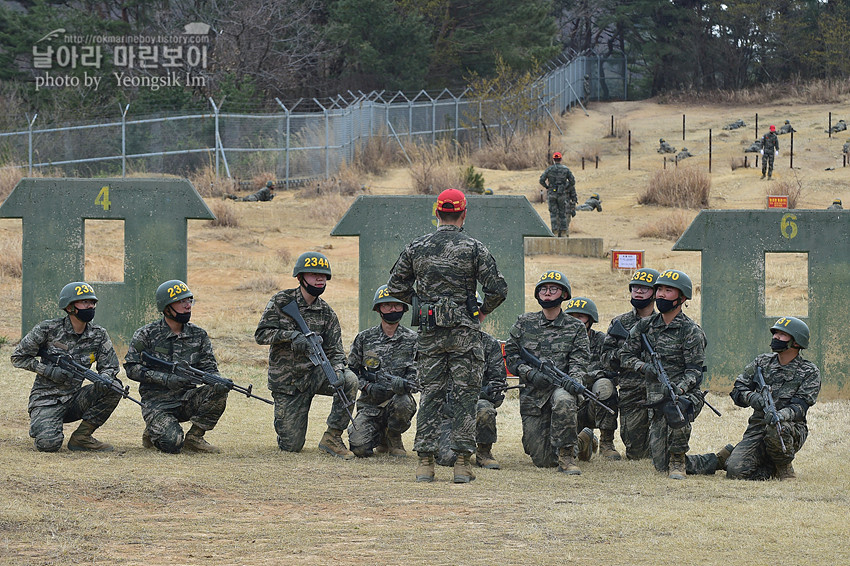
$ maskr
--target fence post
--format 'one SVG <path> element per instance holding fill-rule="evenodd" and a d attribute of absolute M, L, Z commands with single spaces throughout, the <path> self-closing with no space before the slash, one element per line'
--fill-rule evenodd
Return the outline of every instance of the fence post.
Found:
<path fill-rule="evenodd" d="M 628 170 L 630 170 L 631 160 L 631 132 L 629 129 L 628 134 Z"/>
<path fill-rule="evenodd" d="M 614 137 L 614 115 L 611 115 L 610 135 L 612 137 Z"/>
<path fill-rule="evenodd" d="M 682 119 L 682 140 L 685 141 L 686 137 L 686 114 L 683 114 Z"/>
<path fill-rule="evenodd" d="M 126 177 L 126 114 L 130 105 L 128 103 L 122 110 L 119 102 L 119 109 L 122 113 L 122 140 L 121 147 L 122 169 L 122 178 Z"/>
<path fill-rule="evenodd" d="M 323 106 L 316 98 L 313 98 L 313 101 L 322 109 L 325 120 L 325 144 L 324 148 L 325 154 L 325 179 L 329 178 L 329 116 L 328 109 Z"/>
<path fill-rule="evenodd" d="M 709 132 L 709 157 L 708 170 L 709 174 L 711 173 L 712 169 L 712 130 L 710 127 Z"/>
<path fill-rule="evenodd" d="M 794 131 L 790 132 L 790 151 L 789 149 L 790 157 L 790 162 L 789 166 L 792 170 L 793 168 L 794 142 Z"/>
<path fill-rule="evenodd" d="M 759 118 L 758 113 L 755 113 L 755 139 L 758 139 L 759 134 L 758 133 L 758 124 Z"/>
<path fill-rule="evenodd" d="M 220 138 L 219 125 L 219 106 L 216 105 L 212 97 L 209 97 L 209 101 L 213 108 L 215 116 L 214 121 L 214 130 L 215 128 L 214 136 L 215 158 L 215 178 L 217 182 L 219 178 L 219 142 Z M 223 105 L 224 98 L 222 102 Z"/>
<path fill-rule="evenodd" d="M 29 112 L 26 115 L 28 122 L 28 162 L 29 166 L 28 171 L 28 175 L 32 177 L 33 159 L 33 143 L 32 139 L 33 133 L 33 125 L 36 119 L 37 119 L 38 113 L 35 113 L 31 120 L 29 118 Z"/>
<path fill-rule="evenodd" d="M 831 123 L 832 117 L 832 113 L 830 110 L 828 118 L 828 137 L 831 138 L 832 130 L 832 121 Z"/>

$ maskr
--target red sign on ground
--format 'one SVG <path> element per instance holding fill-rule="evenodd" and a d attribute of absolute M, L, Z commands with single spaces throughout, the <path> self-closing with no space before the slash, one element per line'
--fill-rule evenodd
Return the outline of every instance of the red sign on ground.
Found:
<path fill-rule="evenodd" d="M 625 269 L 632 270 L 641 268 L 643 266 L 644 254 L 644 250 L 611 250 L 612 269 Z"/>
<path fill-rule="evenodd" d="M 788 209 L 788 195 L 767 195 L 767 209 L 776 208 L 781 208 Z"/>

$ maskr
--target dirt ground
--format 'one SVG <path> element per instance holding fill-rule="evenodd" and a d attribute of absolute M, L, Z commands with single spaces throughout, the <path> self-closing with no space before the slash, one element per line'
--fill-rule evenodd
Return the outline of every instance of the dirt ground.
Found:
<path fill-rule="evenodd" d="M 499 411 L 499 441 L 493 451 L 505 469 L 479 471 L 479 479 L 466 487 L 451 484 L 449 468 L 441 468 L 433 486 L 413 483 L 413 458 L 344 462 L 322 455 L 316 448 L 330 405 L 328 398 L 315 399 L 305 451 L 297 455 L 277 451 L 269 406 L 232 395 L 220 424 L 208 437 L 223 449 L 221 456 L 165 455 L 142 449 L 139 407 L 124 401 L 98 435 L 118 448 L 112 455 L 37 454 L 28 435 L 26 402 L 33 375 L 14 369 L 7 361 L 0 364 L 0 471 L 0 564 L 377 564 L 550 564 L 554 562 L 617 564 L 700 563 L 725 564 L 748 560 L 802 564 L 844 563 L 849 552 L 845 524 L 850 476 L 843 462 L 850 448 L 850 401 L 819 402 L 810 413 L 811 435 L 795 466 L 800 477 L 795 484 L 727 482 L 718 475 L 671 483 L 646 462 L 606 462 L 595 457 L 576 478 L 534 468 L 522 449 L 517 398 L 511 396 Z M 553 126 L 553 150 L 561 150 L 576 176 L 580 203 L 594 191 L 601 194 L 604 212 L 579 212 L 572 225 L 573 237 L 602 237 L 606 248 L 644 249 L 648 266 L 681 268 L 694 279 L 696 293 L 685 313 L 700 320 L 700 255 L 693 252 L 671 252 L 671 240 L 638 238 L 638 230 L 671 214 L 669 209 L 636 205 L 636 197 L 665 163 L 657 150 L 659 137 L 696 155 L 679 165 L 708 168 L 708 129 L 712 128 L 711 208 L 764 208 L 767 183 L 755 168 L 731 170 L 730 164 L 755 137 L 752 124 L 757 111 L 761 131 L 788 118 L 795 127 L 794 169 L 789 168 L 788 136 L 781 136 L 774 182 L 797 179 L 804 187 L 799 208 L 824 208 L 836 198 L 850 199 L 840 148 L 847 139 L 824 134 L 830 106 L 682 107 L 644 101 L 592 105 L 589 117 L 577 110 L 560 121 L 563 138 Z M 324 297 L 340 316 L 346 349 L 357 332 L 358 239 L 327 235 L 352 199 L 303 199 L 295 192 L 281 192 L 272 203 L 236 203 L 208 200 L 209 206 L 230 206 L 240 223 L 236 228 L 217 228 L 204 221 L 189 221 L 188 283 L 197 298 L 193 320 L 209 331 L 224 374 L 241 384 L 253 383 L 258 394 L 265 395 L 266 348 L 254 344 L 253 333 L 267 300 L 277 289 L 292 287 L 291 266 L 300 252 L 316 248 L 329 256 L 335 274 Z M 576 295 L 588 295 L 598 303 L 601 328 L 627 308 L 627 274 L 611 272 L 609 258 L 525 257 L 527 307 L 537 308 L 529 292 L 538 274 L 549 267 L 565 271 Z M 725 415 L 720 419 L 707 412 L 695 422 L 691 453 L 713 451 L 740 438 L 749 412 L 734 408 L 724 392 L 709 398 Z M 1 275 L 0 291 L 5 307 L 0 315 L 0 354 L 7 358 L 20 336 L 20 279 Z M 526 194 L 547 223 L 546 205 L 535 201 L 541 169 L 522 171 L 483 170 L 486 185 L 499 194 Z M 371 194 L 410 194 L 411 181 L 406 168 L 363 180 Z M 87 260 L 87 277 L 121 273 L 117 250 L 102 247 Z M 805 308 L 805 280 L 797 279 L 767 291 Z M 626 138 L 606 138 L 612 115 L 632 132 L 631 170 L 627 169 Z M 0 241 L 20 243 L 20 220 L 0 220 Z M 600 156 L 599 169 L 581 169 L 578 153 L 596 149 Z M 723 131 L 721 126 L 740 118 L 748 123 L 746 130 Z M 403 437 L 410 450 L 415 425 Z M 107 225 L 98 236 L 115 240 Z M 686 115 L 686 140 L 682 140 L 682 114 Z"/>

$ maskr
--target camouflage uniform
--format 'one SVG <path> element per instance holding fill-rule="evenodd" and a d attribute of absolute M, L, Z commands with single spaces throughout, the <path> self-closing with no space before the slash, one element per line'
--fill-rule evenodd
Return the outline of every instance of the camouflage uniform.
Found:
<path fill-rule="evenodd" d="M 608 430 L 613 431 L 617 428 L 617 417 L 604 410 L 596 404 L 582 397 L 578 409 L 577 420 L 577 430 L 581 430 L 586 427 L 592 429 Z M 604 369 L 602 354 L 606 333 L 590 329 L 589 336 L 590 357 L 587 372 L 587 386 L 591 387 L 596 380 L 605 377 L 611 379 L 610 373 Z M 603 402 L 610 407 L 615 398 Z M 616 410 L 616 405 L 612 409 Z"/>
<path fill-rule="evenodd" d="M 763 139 L 759 138 L 752 143 L 749 147 L 744 150 L 744 153 L 760 153 L 763 148 Z"/>
<path fill-rule="evenodd" d="M 767 479 L 776 475 L 776 466 L 790 464 L 807 439 L 808 431 L 806 416 L 808 409 L 816 402 L 821 386 L 821 380 L 818 368 L 799 354 L 789 363 L 784 366 L 779 363 L 779 356 L 775 353 L 765 353 L 756 357 L 736 379 L 730 396 L 737 406 L 748 407 L 743 397 L 746 393 L 757 389 L 754 380 L 756 365 L 762 368 L 765 383 L 771 387 L 777 411 L 791 407 L 795 413 L 792 421 L 782 421 L 782 437 L 788 453 L 783 453 L 775 425 L 766 425 L 764 411 L 754 410 L 742 439 L 735 447 L 727 461 L 727 477 L 735 479 Z"/>
<path fill-rule="evenodd" d="M 528 375 L 533 368 L 520 359 L 520 347 L 524 347 L 541 359 L 549 359 L 561 370 L 585 385 L 590 355 L 588 335 L 585 325 L 577 319 L 561 311 L 553 321 L 547 320 L 542 311 L 522 314 L 511 329 L 505 350 L 508 367 L 514 375 L 518 375 L 526 387 L 520 391 L 520 411 L 523 427 L 522 443 L 526 454 L 530 455 L 536 467 L 553 467 L 557 465 L 559 448 L 576 450 L 577 440 L 577 404 L 576 397 L 562 388 L 551 385 L 541 389 L 530 383 Z"/>
<path fill-rule="evenodd" d="M 796 131 L 791 125 L 789 120 L 785 120 L 785 121 L 784 125 L 780 127 L 777 133 L 779 135 L 791 133 Z"/>
<path fill-rule="evenodd" d="M 597 210 L 602 213 L 601 198 L 597 197 L 591 196 L 581 205 L 575 208 L 578 211 L 590 211 Z"/>
<path fill-rule="evenodd" d="M 730 130 L 737 129 L 743 127 L 747 126 L 746 125 L 744 121 L 740 119 L 739 119 L 722 127 L 723 130 Z"/>
<path fill-rule="evenodd" d="M 163 452 L 176 453 L 181 451 L 185 439 L 183 430 L 179 423 L 189 421 L 203 431 L 212 430 L 225 410 L 228 392 L 216 393 L 214 386 L 189 384 L 178 389 L 170 389 L 167 385 L 169 374 L 147 368 L 143 364 L 140 355 L 144 352 L 168 362 L 182 362 L 207 373 L 218 374 L 218 367 L 209 337 L 203 329 L 191 323 L 185 323 L 180 333 L 176 334 L 170 329 L 164 317 L 139 329 L 135 332 L 125 357 L 125 370 L 129 378 L 140 383 L 139 388 L 142 404 L 142 413 L 152 444 Z"/>
<path fill-rule="evenodd" d="M 356 403 L 356 412 L 352 426 L 348 430 L 350 448 L 354 452 L 370 450 L 380 445 L 388 434 L 400 435 L 410 428 L 412 419 L 417 409 L 416 402 L 410 393 L 395 393 L 388 391 L 387 395 L 380 398 L 376 398 L 366 393 L 365 388 L 368 382 L 361 376 L 359 384 L 362 391 Z M 392 337 L 387 336 L 379 324 L 357 334 L 352 344 L 348 360 L 349 369 L 360 375 L 363 368 L 364 352 L 374 352 L 381 360 L 380 371 L 385 374 L 400 377 L 413 382 L 417 381 L 415 362 L 417 334 L 409 328 L 399 325 Z"/>
<path fill-rule="evenodd" d="M 667 471 L 670 454 L 684 454 L 690 449 L 688 444 L 692 428 L 691 424 L 701 410 L 704 404 L 699 387 L 701 383 L 706 341 L 703 330 L 692 320 L 680 311 L 669 324 L 665 324 L 661 314 L 657 313 L 639 320 L 632 329 L 620 352 L 621 368 L 636 371 L 644 363 L 651 363 L 648 352 L 644 351 L 640 333 L 646 334 L 667 374 L 672 385 L 683 390 L 681 397 L 691 403 L 693 407 L 683 411 L 688 422 L 682 428 L 674 429 L 669 427 L 660 406 L 670 397 L 657 377 L 645 382 L 646 391 L 646 404 L 649 408 L 649 438 L 650 452 L 656 471 Z"/>
<path fill-rule="evenodd" d="M 843 210 L 843 205 L 839 202 L 833 202 L 828 208 L 827 206 L 827 210 Z"/>
<path fill-rule="evenodd" d="M 485 397 L 483 388 L 490 383 L 505 385 L 507 381 L 504 359 L 499 341 L 487 333 L 481 332 L 485 360 L 481 391 L 476 408 L 476 444 L 493 444 L 497 442 L 496 409 L 500 407 L 504 399 L 503 395 L 498 396 L 494 399 Z M 439 447 L 436 460 L 438 464 L 445 466 L 453 466 L 458 455 L 451 449 L 452 394 L 450 390 L 441 412 L 443 419 L 440 430 Z"/>
<path fill-rule="evenodd" d="M 475 410 L 482 379 L 484 355 L 478 318 L 473 318 L 466 306 L 468 299 L 474 301 L 477 283 L 483 286 L 484 302 L 480 309 L 481 314 L 489 314 L 505 300 L 507 293 L 507 285 L 492 255 L 483 244 L 461 231 L 460 227 L 449 224 L 439 226 L 436 232 L 419 237 L 406 246 L 393 268 L 387 286 L 388 293 L 401 301 L 411 303 L 415 288 L 423 312 L 433 309 L 434 316 L 419 328 L 418 369 L 422 390 L 414 450 L 420 453 L 437 453 L 441 421 L 440 411 L 449 389 L 454 391 L 451 450 L 470 453 L 475 450 Z"/>
<path fill-rule="evenodd" d="M 103 425 L 119 403 L 122 395 L 110 390 L 101 392 L 92 384 L 83 386 L 81 381 L 71 379 L 58 383 L 45 376 L 46 364 L 38 360 L 37 356 L 68 354 L 77 362 L 87 367 L 96 362 L 97 372 L 115 379 L 119 371 L 119 362 L 108 334 L 104 328 L 89 322 L 81 334 L 74 332 L 69 316 L 39 322 L 22 340 L 11 354 L 11 362 L 16 367 L 35 372 L 36 376 L 29 398 L 28 409 L 30 416 L 30 435 L 39 451 L 54 452 L 60 449 L 64 439 L 62 424 L 79 420 L 87 421 L 96 427 Z"/>
<path fill-rule="evenodd" d="M 843 131 L 847 129 L 847 125 L 843 119 L 842 119 L 838 121 L 838 123 L 833 126 L 832 126 L 830 130 L 827 130 L 828 133 L 836 133 L 840 131 Z"/>
<path fill-rule="evenodd" d="M 334 370 L 339 374 L 347 365 L 342 343 L 341 328 L 336 314 L 326 302 L 319 297 L 309 306 L 304 299 L 300 287 L 278 292 L 271 298 L 264 311 L 255 333 L 255 341 L 262 345 L 270 345 L 269 355 L 268 386 L 275 401 L 274 422 L 279 449 L 296 453 L 303 448 L 308 424 L 308 415 L 312 399 L 317 394 L 333 396 L 333 405 L 326 422 L 329 428 L 343 430 L 348 426 L 350 419 L 342 403 L 325 376 L 320 366 L 314 366 L 306 355 L 293 352 L 287 333 L 299 330 L 294 320 L 282 312 L 283 308 L 295 299 L 300 312 L 309 329 L 323 339 L 322 347 Z M 343 389 L 348 399 L 355 399 L 358 386 L 357 379 L 346 375 Z"/>
<path fill-rule="evenodd" d="M 659 142 L 660 146 L 657 151 L 658 153 L 663 154 L 669 153 L 671 154 L 676 153 L 676 149 L 663 139 L 660 139 Z"/>
<path fill-rule="evenodd" d="M 691 154 L 687 148 L 683 148 L 683 150 L 678 153 L 674 159 L 677 162 L 686 158 L 694 156 L 695 155 Z"/>
<path fill-rule="evenodd" d="M 849 153 L 850 153 L 850 139 L 848 139 L 847 142 L 844 143 L 842 147 L 842 153 L 846 154 Z"/>
<path fill-rule="evenodd" d="M 260 201 L 265 202 L 270 201 L 274 198 L 275 194 L 268 186 L 262 188 L 256 192 L 252 194 L 242 198 L 241 200 L 247 202 L 255 202 Z"/>
<path fill-rule="evenodd" d="M 561 230 L 568 234 L 570 221 L 575 214 L 575 205 L 577 201 L 575 186 L 575 177 L 569 168 L 560 163 L 555 163 L 546 169 L 540 177 L 539 182 L 547 191 L 551 228 L 554 234 Z"/>
<path fill-rule="evenodd" d="M 762 173 L 763 178 L 766 173 L 769 179 L 772 175 L 774 164 L 775 152 L 777 152 L 779 148 L 778 138 L 775 132 L 768 132 L 763 137 L 763 150 Z"/>
<path fill-rule="evenodd" d="M 649 415 L 646 406 L 646 388 L 643 377 L 639 374 L 621 367 L 619 353 L 625 340 L 606 334 L 603 346 L 602 361 L 604 368 L 616 375 L 615 382 L 618 386 L 619 394 L 619 411 L 621 438 L 626 449 L 626 457 L 632 461 L 649 457 Z M 613 318 L 608 332 L 615 321 L 619 321 L 629 332 L 641 320 L 636 309 Z"/>

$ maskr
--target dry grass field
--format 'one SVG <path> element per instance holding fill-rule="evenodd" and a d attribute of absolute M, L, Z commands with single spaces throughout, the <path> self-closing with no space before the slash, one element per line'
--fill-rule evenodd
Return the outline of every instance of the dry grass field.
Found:
<path fill-rule="evenodd" d="M 232 394 L 218 427 L 206 437 L 224 451 L 219 455 L 166 455 L 141 448 L 142 419 L 137 405 L 124 401 L 96 436 L 117 446 L 112 454 L 37 453 L 29 437 L 26 405 L 33 374 L 13 369 L 7 359 L 20 337 L 20 220 L 0 220 L 0 296 L 5 307 L 0 315 L 0 441 L 0 565 L 78 564 L 167 565 L 354 564 L 734 564 L 738 563 L 845 564 L 850 553 L 845 517 L 850 501 L 850 401 L 822 399 L 809 413 L 810 437 L 795 463 L 797 482 L 735 482 L 718 475 L 673 482 L 656 473 L 649 462 L 607 462 L 597 458 L 583 464 L 581 477 L 535 469 L 521 448 L 521 424 L 516 397 L 509 398 L 499 411 L 499 440 L 493 451 L 504 467 L 501 471 L 481 470 L 472 485 L 453 485 L 450 468 L 438 468 L 434 485 L 413 482 L 414 459 L 375 458 L 344 463 L 316 449 L 330 405 L 328 397 L 314 400 L 305 450 L 299 454 L 280 453 L 276 447 L 270 406 Z M 655 105 L 651 102 L 622 102 L 591 106 L 589 118 L 579 111 L 562 118 L 563 138 L 553 138 L 576 176 L 580 203 L 592 192 L 601 193 L 604 212 L 580 212 L 571 225 L 574 237 L 603 237 L 607 248 L 643 249 L 652 268 L 677 267 L 692 275 L 696 292 L 685 313 L 700 320 L 700 254 L 671 251 L 670 231 L 697 212 L 636 204 L 664 160 L 655 150 L 660 136 L 696 155 L 679 165 L 708 168 L 708 128 L 713 128 L 710 208 L 764 208 L 766 182 L 755 169 L 728 166 L 754 138 L 753 129 L 722 131 L 721 125 L 759 113 L 761 131 L 788 118 L 796 128 L 794 170 L 788 168 L 788 136 L 781 136 L 782 152 L 773 178 L 801 185 L 799 208 L 824 208 L 837 196 L 850 205 L 849 170 L 842 168 L 841 137 L 826 138 L 827 113 L 835 107 L 787 104 L 765 107 Z M 267 348 L 255 345 L 252 332 L 269 297 L 278 289 L 292 287 L 291 264 L 301 251 L 317 248 L 330 257 L 335 274 L 324 297 L 340 316 L 346 348 L 357 332 L 357 239 L 327 236 L 354 197 L 305 198 L 303 192 L 281 192 L 272 203 L 225 203 L 211 197 L 209 206 L 225 204 L 234 218 L 228 227 L 190 221 L 188 282 L 197 298 L 193 320 L 209 331 L 224 374 L 264 395 Z M 600 308 L 600 329 L 627 307 L 627 274 L 610 272 L 610 259 L 537 256 L 526 258 L 526 298 L 539 272 L 554 267 L 567 273 L 575 295 L 591 296 Z M 691 453 L 712 452 L 741 437 L 749 412 L 733 407 L 725 390 L 708 397 L 724 417 L 704 411 L 694 424 Z M 767 308 L 770 314 L 806 314 L 805 262 L 790 254 L 785 264 L 768 266 Z M 523 194 L 536 201 L 540 169 L 517 171 L 483 169 L 485 184 L 500 194 Z M 87 260 L 87 278 L 108 280 L 120 277 L 120 250 L 100 246 Z M 406 168 L 362 179 L 372 194 L 411 194 L 413 183 Z M 632 130 L 632 158 L 629 172 L 624 138 L 606 138 L 612 115 Z M 589 146 L 600 156 L 600 168 L 581 170 L 580 158 Z M 107 223 L 90 227 L 102 243 L 119 239 Z M 686 141 L 681 141 L 682 113 L 687 115 Z M 409 450 L 413 443 L 413 428 L 403 436 Z M 545 203 L 533 206 L 548 221 Z"/>

